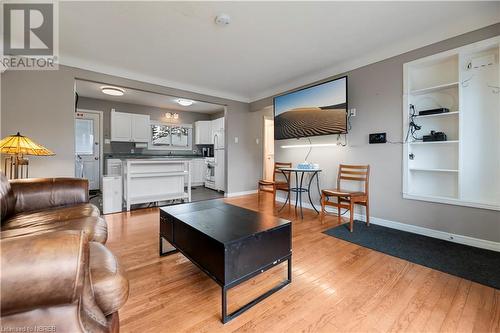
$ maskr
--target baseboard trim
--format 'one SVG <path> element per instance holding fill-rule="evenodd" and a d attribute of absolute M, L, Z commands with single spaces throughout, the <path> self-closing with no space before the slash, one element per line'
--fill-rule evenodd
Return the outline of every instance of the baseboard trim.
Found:
<path fill-rule="evenodd" d="M 500 242 L 495 242 L 457 234 L 450 233 L 438 230 L 417 226 L 370 216 L 370 223 L 412 233 L 449 241 L 461 244 L 499 252 L 500 252 Z M 354 218 L 358 220 L 365 221 L 367 216 L 355 213 Z M 312 204 L 303 202 L 303 208 L 313 209 Z M 285 202 L 285 198 L 277 197 L 276 200 L 280 202 Z M 336 210 L 334 213 L 331 209 L 327 209 L 327 212 L 336 214 Z M 349 212 L 347 212 L 343 217 L 350 217 Z M 319 209 L 318 204 L 315 208 Z"/>
<path fill-rule="evenodd" d="M 226 197 L 234 197 L 246 195 L 253 194 L 257 193 L 257 190 L 252 190 L 248 191 L 236 192 L 228 193 L 227 192 Z"/>

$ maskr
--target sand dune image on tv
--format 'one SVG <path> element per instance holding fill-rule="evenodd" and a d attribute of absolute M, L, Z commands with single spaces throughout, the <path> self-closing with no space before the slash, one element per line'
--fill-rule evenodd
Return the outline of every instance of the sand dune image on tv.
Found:
<path fill-rule="evenodd" d="M 304 107 L 292 109 L 284 112 L 275 117 L 274 130 L 276 140 L 291 138 L 296 138 L 321 135 L 325 135 L 337 133 L 346 133 L 347 129 L 346 118 L 346 103 L 322 107 Z"/>

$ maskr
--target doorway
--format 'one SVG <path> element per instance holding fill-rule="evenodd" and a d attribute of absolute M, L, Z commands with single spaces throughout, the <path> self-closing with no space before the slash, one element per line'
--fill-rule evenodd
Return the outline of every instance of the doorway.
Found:
<path fill-rule="evenodd" d="M 89 190 L 101 190 L 102 158 L 102 115 L 102 111 L 78 110 L 75 114 L 75 177 L 87 179 L 89 183 Z"/>
<path fill-rule="evenodd" d="M 263 173 L 264 179 L 269 180 L 273 180 L 274 168 L 274 120 L 272 117 L 264 116 L 263 133 L 264 142 L 263 145 Z"/>

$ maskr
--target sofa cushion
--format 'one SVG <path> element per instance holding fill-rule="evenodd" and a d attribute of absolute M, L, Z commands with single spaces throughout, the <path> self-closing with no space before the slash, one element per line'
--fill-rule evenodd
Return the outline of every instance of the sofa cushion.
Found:
<path fill-rule="evenodd" d="M 15 206 L 16 202 L 16 198 L 9 182 L 3 173 L 0 172 L 0 204 L 1 222 L 3 225 L 5 220 L 14 213 Z"/>
<path fill-rule="evenodd" d="M 89 203 L 83 203 L 85 204 L 80 204 L 68 206 L 62 206 L 49 209 L 19 213 L 14 215 L 8 219 L 2 229 L 8 229 L 24 227 L 29 225 L 34 222 L 38 223 L 57 222 L 87 217 L 96 217 L 100 216 L 100 212 L 97 207 Z"/>
<path fill-rule="evenodd" d="M 34 213 L 33 216 L 22 214 L 24 215 L 22 221 L 15 216 L 13 219 L 7 221 L 6 224 L 2 225 L 2 230 L 0 234 L 0 238 L 3 239 L 46 232 L 66 230 L 79 230 L 84 231 L 89 241 L 93 241 L 101 243 L 105 243 L 107 239 L 107 225 L 105 220 L 98 216 L 81 217 L 79 218 L 67 220 L 53 220 L 46 218 L 37 218 L 40 216 Z"/>
<path fill-rule="evenodd" d="M 128 281 L 125 277 L 114 255 L 104 245 L 94 242 L 90 242 L 90 267 L 91 277 L 95 300 L 106 317 L 107 316 L 119 310 L 125 303 L 128 297 L 129 289 Z"/>

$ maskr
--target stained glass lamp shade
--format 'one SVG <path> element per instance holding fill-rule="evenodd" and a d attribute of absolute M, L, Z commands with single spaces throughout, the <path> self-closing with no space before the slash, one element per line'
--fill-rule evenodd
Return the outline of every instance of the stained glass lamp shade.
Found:
<path fill-rule="evenodd" d="M 24 155 L 45 156 L 49 156 L 56 155 L 52 151 L 36 143 L 28 137 L 22 136 L 19 132 L 15 135 L 11 135 L 6 137 L 0 141 L 0 153 L 6 154 L 15 155 L 5 160 L 5 173 L 10 168 L 10 178 L 19 178 L 20 174 L 22 177 L 22 170 L 23 166 L 26 166 L 26 178 L 28 175 L 28 160 L 22 158 Z M 11 163 L 9 167 L 7 167 L 7 163 Z"/>

